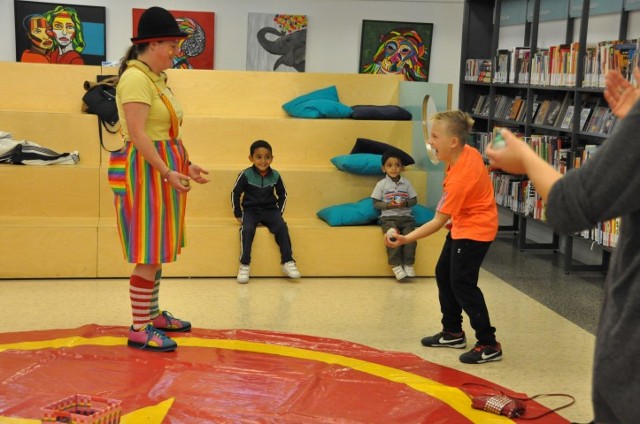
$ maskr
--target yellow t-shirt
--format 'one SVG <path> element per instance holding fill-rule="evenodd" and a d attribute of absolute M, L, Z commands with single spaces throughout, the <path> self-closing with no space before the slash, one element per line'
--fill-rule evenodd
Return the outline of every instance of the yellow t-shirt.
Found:
<path fill-rule="evenodd" d="M 182 108 L 166 85 L 166 74 L 158 75 L 152 72 L 145 63 L 135 60 L 127 62 L 133 63 L 145 71 L 132 67 L 128 68 L 120 77 L 116 90 L 116 100 L 120 122 L 125 140 L 131 140 L 125 116 L 122 105 L 131 102 L 137 102 L 146 104 L 150 106 L 148 118 L 145 124 L 145 131 L 152 140 L 164 140 L 169 139 L 170 119 L 169 111 L 163 102 L 153 84 L 157 86 L 170 100 L 180 121 L 182 120 L 183 112 Z M 177 136 L 181 138 L 181 127 Z"/>
<path fill-rule="evenodd" d="M 477 241 L 494 241 L 498 228 L 498 216 L 493 187 L 489 176 L 480 153 L 466 144 L 454 166 L 448 168 L 443 184 L 443 195 L 436 209 L 440 212 L 451 216 L 452 224 L 451 235 L 452 239 L 469 239 Z"/>

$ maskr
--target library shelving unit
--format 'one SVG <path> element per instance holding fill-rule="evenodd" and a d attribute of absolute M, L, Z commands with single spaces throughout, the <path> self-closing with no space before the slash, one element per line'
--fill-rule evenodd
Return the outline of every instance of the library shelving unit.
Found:
<path fill-rule="evenodd" d="M 568 168 L 573 167 L 586 144 L 599 144 L 607 138 L 605 134 L 585 130 L 580 120 L 583 105 L 595 100 L 599 104 L 606 104 L 603 97 L 603 88 L 583 86 L 588 27 L 590 15 L 598 5 L 587 0 L 465 0 L 464 10 L 460 75 L 459 107 L 472 115 L 476 122 L 475 130 L 481 132 L 491 132 L 495 126 L 513 126 L 526 137 L 536 134 L 542 134 L 566 137 L 570 144 Z M 556 20 L 559 26 L 566 28 L 565 40 L 557 40 L 558 44 L 573 45 L 577 48 L 576 77 L 571 86 L 532 84 L 531 73 L 516 83 L 494 81 L 501 23 L 507 14 L 502 13 L 503 8 L 509 8 L 509 12 L 514 12 L 514 7 L 527 15 L 522 19 L 523 35 L 522 47 L 530 49 L 531 55 L 538 50 L 538 33 L 540 20 Z M 534 102 L 539 104 L 540 98 L 568 97 L 573 110 L 570 126 L 534 121 Z M 534 219 L 514 210 L 512 224 L 499 229 L 518 232 L 518 246 L 521 251 L 532 249 L 559 249 L 561 236 L 554 232 L 550 243 L 528 243 L 526 234 L 527 220 Z M 612 249 L 602 245 L 602 264 L 588 265 L 575 264 L 573 260 L 573 239 L 582 239 L 579 235 L 563 236 L 564 256 L 564 271 L 606 271 Z M 609 0 L 600 4 L 609 10 L 595 10 L 595 13 L 619 14 L 618 40 L 626 40 L 629 17 L 629 8 L 637 10 L 638 6 L 627 6 L 635 1 Z M 520 121 L 496 114 L 496 96 L 522 97 L 523 114 Z M 493 61 L 491 76 L 472 80 L 467 79 L 467 59 L 488 59 Z M 488 108 L 481 113 L 476 113 L 475 106 L 479 96 L 485 96 L 488 101 Z M 550 17 L 549 10 L 566 8 L 561 16 Z M 578 39 L 574 39 L 574 29 L 578 29 Z"/>

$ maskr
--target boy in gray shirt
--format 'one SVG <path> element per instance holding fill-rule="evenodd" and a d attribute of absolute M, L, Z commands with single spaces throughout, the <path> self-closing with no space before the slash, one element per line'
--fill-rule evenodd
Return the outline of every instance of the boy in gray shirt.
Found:
<path fill-rule="evenodd" d="M 415 220 L 413 216 L 411 207 L 417 204 L 417 194 L 410 181 L 400 175 L 404 168 L 400 153 L 393 149 L 385 151 L 382 157 L 382 169 L 386 176 L 376 184 L 371 196 L 374 201 L 374 207 L 382 212 L 379 221 L 384 233 L 393 227 L 399 234 L 407 234 L 415 229 Z M 394 248 L 387 247 L 388 262 L 392 269 L 397 280 L 401 282 L 416 276 L 414 268 L 415 256 L 417 241 Z"/>

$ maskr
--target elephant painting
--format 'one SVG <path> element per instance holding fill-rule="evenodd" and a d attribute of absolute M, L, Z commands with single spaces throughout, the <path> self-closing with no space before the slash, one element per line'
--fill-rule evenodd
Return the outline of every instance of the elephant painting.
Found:
<path fill-rule="evenodd" d="M 307 18 L 303 15 L 267 14 L 249 13 L 249 26 L 247 56 L 247 70 L 258 70 L 300 72 L 305 72 Z"/>
<path fill-rule="evenodd" d="M 276 61 L 273 67 L 274 72 L 281 65 L 286 65 L 294 68 L 299 72 L 304 72 L 305 68 L 306 38 L 306 28 L 287 34 L 270 27 L 266 27 L 259 30 L 257 34 L 257 38 L 260 45 L 269 53 L 280 56 Z M 276 37 L 274 40 L 270 39 L 268 34 Z"/>

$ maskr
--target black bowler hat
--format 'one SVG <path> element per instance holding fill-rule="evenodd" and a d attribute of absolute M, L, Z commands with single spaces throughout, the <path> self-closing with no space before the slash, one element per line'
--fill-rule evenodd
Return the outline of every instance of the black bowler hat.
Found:
<path fill-rule="evenodd" d="M 188 34 L 181 31 L 175 19 L 170 12 L 163 8 L 155 6 L 148 9 L 143 12 L 138 23 L 138 27 L 137 36 L 130 39 L 134 44 L 173 39 L 186 38 Z"/>

